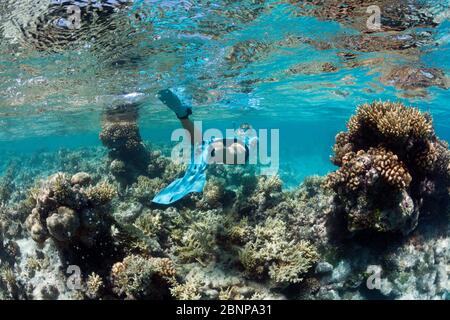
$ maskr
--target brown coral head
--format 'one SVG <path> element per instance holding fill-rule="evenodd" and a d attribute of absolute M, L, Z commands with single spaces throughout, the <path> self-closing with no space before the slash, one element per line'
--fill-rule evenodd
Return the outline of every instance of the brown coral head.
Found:
<path fill-rule="evenodd" d="M 356 114 L 350 118 L 347 125 L 351 138 L 360 137 L 367 138 L 370 140 L 369 134 L 373 134 L 378 135 L 381 140 L 392 141 L 405 141 L 410 138 L 424 140 L 432 136 L 433 132 L 433 128 L 431 118 L 426 114 L 421 113 L 418 109 L 406 106 L 399 102 L 384 102 L 379 101 L 369 104 L 365 104 L 359 107 Z"/>
<path fill-rule="evenodd" d="M 103 126 L 100 134 L 100 138 L 102 142 L 106 147 L 111 148 L 117 148 L 121 149 L 132 150 L 137 148 L 141 145 L 142 141 L 137 124 L 134 122 L 122 121 L 117 122 L 107 123 Z"/>
<path fill-rule="evenodd" d="M 434 170 L 436 162 L 437 162 L 438 158 L 438 149 L 435 144 L 436 143 L 428 142 L 423 150 L 417 154 L 415 158 L 415 162 L 418 168 L 425 172 L 430 172 Z"/>
<path fill-rule="evenodd" d="M 341 166 L 345 155 L 353 150 L 353 146 L 350 142 L 350 134 L 346 132 L 341 132 L 336 135 L 335 140 L 336 142 L 333 148 L 334 155 L 331 159 L 334 164 L 338 166 Z"/>
<path fill-rule="evenodd" d="M 329 174 L 325 182 L 325 186 L 335 188 L 341 186 L 348 190 L 353 192 L 357 190 L 361 187 L 369 187 L 376 181 L 381 177 L 386 184 L 396 189 L 401 190 L 408 188 L 412 180 L 412 178 L 406 167 L 393 152 L 383 148 L 370 148 L 368 152 L 360 150 L 356 153 L 352 152 L 346 153 L 342 159 L 342 167 L 335 172 Z"/>
<path fill-rule="evenodd" d="M 374 166 L 387 183 L 396 188 L 400 190 L 405 189 L 411 184 L 412 178 L 403 162 L 401 162 L 395 154 L 383 148 L 378 149 L 374 148 L 369 150 L 368 152 L 374 156 Z"/>

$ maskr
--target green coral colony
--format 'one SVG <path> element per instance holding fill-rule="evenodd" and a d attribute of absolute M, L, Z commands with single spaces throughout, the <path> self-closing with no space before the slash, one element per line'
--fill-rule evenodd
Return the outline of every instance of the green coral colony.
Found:
<path fill-rule="evenodd" d="M 0 285 L 2 298 L 145 299 L 176 299 L 345 298 L 347 293 L 359 291 L 369 265 L 390 266 L 384 275 L 392 289 L 382 293 L 389 297 L 400 296 L 401 285 L 411 280 L 410 274 L 419 277 L 438 263 L 412 266 L 407 270 L 398 262 L 415 238 L 431 233 L 428 227 L 446 215 L 449 202 L 450 172 L 450 153 L 447 143 L 436 137 L 430 116 L 400 103 L 376 102 L 360 106 L 348 122 L 348 131 L 337 134 L 332 161 L 339 168 L 326 177 L 308 177 L 296 190 L 284 191 L 278 176 L 258 176 L 252 166 L 211 166 L 208 183 L 203 194 L 193 194 L 175 205 L 164 207 L 151 204 L 154 194 L 181 174 L 184 168 L 174 163 L 155 150 L 148 151 L 141 138 L 134 119 L 106 119 L 100 138 L 109 151 L 100 168 L 81 162 L 76 166 L 88 172 L 58 172 L 29 186 L 28 195 L 16 194 L 13 164 L 0 183 L 0 196 L 3 204 L 0 209 Z M 76 264 L 82 271 L 81 287 L 67 290 L 67 267 Z M 367 237 L 374 243 L 385 243 L 385 251 L 368 244 Z M 51 271 L 55 275 L 53 281 L 38 281 Z M 351 262 L 350 255 L 366 258 Z M 435 294 L 441 294 L 443 289 L 436 285 Z M 55 269 L 55 259 L 60 262 Z"/>

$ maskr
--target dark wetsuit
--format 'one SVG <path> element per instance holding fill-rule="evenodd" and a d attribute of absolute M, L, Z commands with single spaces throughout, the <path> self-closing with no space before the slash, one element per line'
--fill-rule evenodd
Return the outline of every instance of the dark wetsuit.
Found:
<path fill-rule="evenodd" d="M 249 149 L 247 145 L 240 140 L 236 139 L 238 138 L 230 139 L 224 138 L 223 137 L 222 142 L 224 146 L 224 149 L 230 146 L 234 143 L 237 143 L 241 145 L 245 148 L 245 164 L 248 164 L 249 160 Z M 214 157 L 215 155 L 215 149 L 211 151 L 211 156 Z M 237 160 L 237 155 L 235 155 L 234 162 L 236 165 L 238 158 Z M 223 158 L 225 159 L 225 155 Z"/>

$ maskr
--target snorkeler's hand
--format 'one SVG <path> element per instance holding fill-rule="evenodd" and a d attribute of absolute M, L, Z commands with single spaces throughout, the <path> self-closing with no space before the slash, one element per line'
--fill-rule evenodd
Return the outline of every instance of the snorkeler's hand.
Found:
<path fill-rule="evenodd" d="M 169 89 L 165 89 L 158 92 L 157 97 L 168 107 L 173 111 L 174 111 L 178 118 L 181 119 L 187 119 L 192 113 L 192 112 L 191 108 L 183 104 L 179 98 Z"/>

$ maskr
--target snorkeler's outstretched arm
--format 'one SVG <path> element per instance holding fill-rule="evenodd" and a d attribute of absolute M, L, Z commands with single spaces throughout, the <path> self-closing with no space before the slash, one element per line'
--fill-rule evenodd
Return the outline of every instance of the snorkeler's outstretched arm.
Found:
<path fill-rule="evenodd" d="M 165 89 L 158 92 L 158 98 L 169 108 L 174 111 L 180 121 L 183 128 L 189 132 L 191 139 L 192 146 L 193 144 L 194 146 L 197 142 L 200 143 L 203 141 L 196 141 L 196 139 L 201 140 L 201 134 L 195 126 L 193 122 L 188 118 L 192 113 L 191 107 L 187 106 L 181 102 L 177 95 L 176 95 L 169 89 Z"/>

